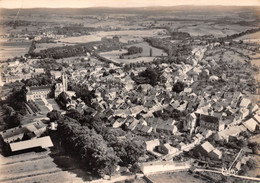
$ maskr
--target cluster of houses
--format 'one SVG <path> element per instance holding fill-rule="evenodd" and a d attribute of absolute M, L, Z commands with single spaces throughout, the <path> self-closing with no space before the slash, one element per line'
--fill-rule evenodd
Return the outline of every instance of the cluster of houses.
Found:
<path fill-rule="evenodd" d="M 220 80 L 225 81 L 227 77 L 220 77 L 212 74 L 212 69 L 218 68 L 218 64 L 213 60 L 204 61 L 203 56 L 207 49 L 211 49 L 216 45 L 212 45 L 205 47 L 197 48 L 192 51 L 192 56 L 188 58 L 189 64 L 164 63 L 159 65 L 151 64 L 151 69 L 157 69 L 161 70 L 160 81 L 155 87 L 148 84 L 136 84 L 132 76 L 136 76 L 141 72 L 146 70 L 146 67 L 135 67 L 130 70 L 126 70 L 111 63 L 106 67 L 99 63 L 89 62 L 89 67 L 74 70 L 72 67 L 66 68 L 67 76 L 58 71 L 49 71 L 54 79 L 62 78 L 62 82 L 55 85 L 54 97 L 59 97 L 60 105 L 67 109 L 75 109 L 81 113 L 88 113 L 93 116 L 98 115 L 103 119 L 106 119 L 107 125 L 113 128 L 122 128 L 127 129 L 133 133 L 139 135 L 145 134 L 146 138 L 151 134 L 158 134 L 162 137 L 173 136 L 180 136 L 184 133 L 190 135 L 191 141 L 179 142 L 177 145 L 169 142 L 165 143 L 161 143 L 158 138 L 151 140 L 144 140 L 148 152 L 159 159 L 169 160 L 179 155 L 184 152 L 188 152 L 193 149 L 198 155 L 218 160 L 222 158 L 223 152 L 207 141 L 207 138 L 213 135 L 215 140 L 225 140 L 227 143 L 230 139 L 239 138 L 242 131 L 247 131 L 254 133 L 259 127 L 260 119 L 258 106 L 251 101 L 246 95 L 238 91 L 230 92 L 227 88 L 221 91 L 213 86 Z M 75 92 L 68 90 L 67 82 L 76 85 L 87 87 L 89 91 L 94 91 L 96 97 L 91 100 L 91 104 L 92 108 L 86 105 L 80 98 L 74 99 Z M 29 87 L 26 97 L 27 101 L 32 101 L 43 100 L 48 97 L 53 87 L 49 86 L 41 86 L 39 87 Z M 178 92 L 174 92 L 172 86 L 178 82 L 185 83 L 185 90 Z M 209 83 L 206 87 L 197 86 L 202 82 Z M 34 69 L 33 72 L 38 73 L 45 72 L 40 69 Z M 21 69 L 21 66 L 14 63 L 13 68 Z M 8 139 L 4 132 L 2 136 L 4 140 Z M 17 134 L 23 138 L 24 138 L 24 133 Z M 175 112 L 178 117 L 174 117 Z M 10 138 L 14 135 L 8 135 Z M 108 41 L 104 39 L 101 41 Z"/>
<path fill-rule="evenodd" d="M 113 128 L 125 127 L 134 132 L 141 132 L 148 134 L 154 132 L 158 133 L 162 132 L 167 134 L 176 135 L 183 131 L 188 131 L 193 137 L 191 144 L 180 143 L 178 147 L 171 147 L 182 151 L 188 151 L 197 146 L 205 139 L 213 134 L 216 140 L 224 139 L 228 141 L 231 136 L 238 136 L 243 131 L 249 130 L 250 132 L 254 132 L 259 124 L 256 118 L 259 116 L 250 117 L 258 112 L 258 105 L 252 104 L 251 100 L 240 92 L 219 91 L 212 86 L 222 78 L 211 74 L 210 69 L 217 68 L 217 64 L 214 60 L 208 61 L 203 60 L 203 55 L 207 49 L 199 48 L 193 51 L 193 55 L 189 58 L 192 64 L 168 64 L 164 63 L 159 66 L 162 71 L 161 77 L 167 78 L 165 83 L 159 83 L 154 87 L 148 84 L 144 84 L 136 85 L 129 74 L 137 75 L 146 69 L 145 67 L 138 67 L 128 72 L 110 63 L 108 68 L 100 65 L 96 65 L 71 72 L 70 82 L 87 86 L 90 91 L 94 90 L 97 97 L 92 100 L 92 104 L 97 112 L 92 114 L 102 113 L 102 116 L 107 118 Z M 175 110 L 182 112 L 188 112 L 187 116 L 181 116 L 183 125 L 181 129 L 176 126 L 178 122 L 171 117 L 164 119 L 155 115 L 156 110 L 165 113 L 171 113 Z M 209 153 L 201 153 L 210 156 L 221 158 L 221 152 L 207 143 L 200 147 Z M 179 81 L 185 83 L 187 87 L 182 92 L 178 93 L 172 92 L 172 85 Z M 198 86 L 195 84 L 202 80 L 209 82 L 210 85 L 200 90 L 196 90 Z M 175 152 L 169 149 L 169 144 L 164 147 L 160 147 L 161 151 L 170 152 Z M 81 100 L 73 104 L 81 105 L 81 109 L 88 109 Z M 158 66 L 151 64 L 152 69 Z"/>
<path fill-rule="evenodd" d="M 13 128 L 0 132 L 0 136 L 2 142 L 3 140 L 5 147 L 5 153 L 13 153 L 21 151 L 38 147 L 45 148 L 51 147 L 54 145 L 53 144 L 49 136 L 44 136 L 44 134 L 48 128 L 48 125 L 43 123 L 42 121 L 36 121 L 31 123 L 30 123 Z"/>
<path fill-rule="evenodd" d="M 7 62 L 1 65 L 1 66 L 3 69 L 0 76 L 0 85 L 2 86 L 5 84 L 23 80 L 29 79 L 35 76 L 42 74 L 46 73 L 45 72 L 44 68 L 35 68 L 28 63 L 23 63 L 16 60 L 17 61 Z"/>

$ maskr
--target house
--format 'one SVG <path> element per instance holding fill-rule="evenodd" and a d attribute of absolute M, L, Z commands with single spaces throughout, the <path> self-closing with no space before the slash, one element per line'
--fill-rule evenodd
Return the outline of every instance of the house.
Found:
<path fill-rule="evenodd" d="M 257 121 L 260 125 L 260 115 L 259 114 L 255 114 L 253 117 L 255 121 Z"/>
<path fill-rule="evenodd" d="M 131 83 L 127 83 L 125 86 L 126 91 L 129 91 L 134 89 L 134 85 Z"/>
<path fill-rule="evenodd" d="M 192 133 L 196 126 L 197 117 L 195 113 L 193 113 L 189 114 L 186 118 L 186 124 L 184 124 L 183 129 L 186 130 L 190 130 L 190 133 Z"/>
<path fill-rule="evenodd" d="M 114 128 L 118 128 L 122 125 L 123 125 L 126 119 L 122 118 L 118 118 L 113 124 L 112 127 Z"/>
<path fill-rule="evenodd" d="M 38 121 L 36 122 L 30 123 L 25 125 L 21 125 L 17 127 L 13 128 L 3 131 L 0 133 L 4 142 L 7 143 L 11 143 L 15 141 L 23 140 L 27 135 L 27 137 L 29 136 L 32 138 L 36 138 L 38 137 L 47 130 L 47 125 L 41 122 L 42 121 Z"/>
<path fill-rule="evenodd" d="M 61 71 L 50 71 L 50 72 L 54 79 L 57 79 L 61 77 L 62 75 Z"/>
<path fill-rule="evenodd" d="M 156 132 L 160 133 L 161 132 L 172 134 L 175 134 L 178 130 L 176 126 L 174 125 L 167 124 L 161 123 L 159 123 L 156 128 Z"/>
<path fill-rule="evenodd" d="M 142 92 L 143 93 L 148 93 L 149 89 L 150 91 L 152 87 L 150 84 L 140 84 L 137 90 L 138 91 Z"/>
<path fill-rule="evenodd" d="M 171 161 L 154 161 L 152 162 L 144 162 L 140 164 L 140 170 L 146 175 L 152 174 L 154 173 L 171 171 L 188 170 L 190 167 L 191 169 L 191 162 L 181 162 L 179 163 Z"/>
<path fill-rule="evenodd" d="M 135 129 L 139 122 L 140 121 L 134 118 L 135 119 L 131 122 L 129 123 L 131 123 L 128 127 L 129 130 L 133 131 Z"/>
<path fill-rule="evenodd" d="M 239 107 L 243 107 L 246 108 L 250 105 L 248 104 L 251 104 L 251 100 L 247 98 L 243 97 L 242 96 L 242 100 L 240 102 Z"/>
<path fill-rule="evenodd" d="M 253 104 L 255 105 L 252 105 L 250 109 L 250 113 L 253 113 L 257 111 L 259 107 L 257 104 Z"/>
<path fill-rule="evenodd" d="M 207 141 L 203 143 L 203 144 L 196 147 L 195 146 L 194 153 L 199 156 L 210 157 L 214 159 L 220 159 L 222 157 L 222 153 L 218 150 L 211 144 Z"/>
<path fill-rule="evenodd" d="M 222 140 L 226 140 L 228 142 L 230 138 L 230 137 L 234 137 L 237 138 L 241 132 L 246 131 L 247 128 L 245 126 L 241 125 L 237 126 L 232 126 L 228 128 L 226 128 L 226 129 L 216 133 L 214 136 L 214 139 L 217 141 Z"/>
<path fill-rule="evenodd" d="M 117 89 L 115 88 L 113 88 L 108 91 L 107 92 L 107 97 L 110 99 L 115 99 L 117 95 Z"/>
<path fill-rule="evenodd" d="M 215 82 L 219 80 L 219 78 L 218 77 L 213 75 L 214 76 L 210 76 L 209 79 L 210 82 Z"/>
<path fill-rule="evenodd" d="M 188 104 L 188 102 L 186 101 L 182 101 L 178 107 L 177 106 L 177 110 L 182 111 L 184 111 L 186 108 Z"/>
<path fill-rule="evenodd" d="M 153 140 L 147 141 L 145 142 L 147 151 L 153 151 L 155 147 L 160 145 L 160 143 L 159 139 L 155 139 Z"/>
<path fill-rule="evenodd" d="M 42 97 L 48 98 L 49 95 L 51 91 L 51 88 L 53 87 L 49 86 L 37 86 L 35 87 L 29 87 L 25 88 L 27 89 L 26 97 L 26 101 L 32 100 L 39 99 Z"/>
<path fill-rule="evenodd" d="M 257 126 L 258 126 L 257 122 L 252 118 L 250 118 L 250 119 L 246 121 L 243 123 L 242 123 L 250 132 L 254 132 L 255 131 Z"/>
<path fill-rule="evenodd" d="M 220 118 L 213 116 L 201 114 L 199 119 L 199 123 L 200 127 L 214 131 L 219 131 L 224 130 L 225 126 L 225 124 L 220 121 Z"/>
<path fill-rule="evenodd" d="M 177 145 L 178 149 L 183 150 L 185 149 L 186 145 L 186 144 L 182 142 Z"/>
<path fill-rule="evenodd" d="M 171 154 L 175 153 L 179 151 L 177 148 L 173 147 L 168 143 L 164 144 L 162 144 L 156 147 L 158 152 L 159 152 L 165 155 L 170 154 Z"/>
<path fill-rule="evenodd" d="M 213 133 L 211 130 L 204 130 L 202 133 L 202 135 L 206 138 L 210 137 Z"/>
<path fill-rule="evenodd" d="M 208 156 L 209 153 L 215 149 L 208 141 L 204 142 L 203 144 L 196 147 L 196 151 L 194 152 L 199 153 L 200 153 L 200 155 L 204 156 Z"/>
<path fill-rule="evenodd" d="M 214 159 L 221 159 L 222 157 L 222 152 L 217 149 L 215 149 L 209 153 L 209 156 Z"/>
<path fill-rule="evenodd" d="M 41 74 L 45 73 L 45 72 L 44 68 L 35 68 L 34 70 L 35 74 Z"/>
<path fill-rule="evenodd" d="M 9 143 L 10 147 L 10 148 L 12 152 L 20 151 L 22 150 L 29 149 L 37 147 L 45 148 L 52 147 L 53 145 L 53 144 L 49 136 L 46 136 L 44 137 L 28 140 L 18 142 L 14 142 L 10 144 Z"/>
<path fill-rule="evenodd" d="M 242 119 L 246 118 L 249 114 L 250 110 L 249 112 L 249 109 L 245 108 L 241 108 L 239 111 L 239 115 L 241 116 L 241 120 Z"/>
<path fill-rule="evenodd" d="M 139 105 L 138 105 L 136 106 L 135 106 L 129 109 L 132 115 L 136 116 L 138 114 L 143 111 L 145 111 L 145 108 L 143 106 Z"/>
<path fill-rule="evenodd" d="M 143 125 L 140 131 L 145 132 L 143 133 L 148 133 L 148 134 L 152 132 L 153 128 L 153 127 Z"/>

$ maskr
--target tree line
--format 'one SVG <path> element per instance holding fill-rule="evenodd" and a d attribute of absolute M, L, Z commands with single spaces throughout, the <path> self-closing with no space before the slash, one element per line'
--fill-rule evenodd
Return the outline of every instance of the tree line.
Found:
<path fill-rule="evenodd" d="M 127 132 L 126 132 L 121 129 L 114 129 L 106 126 L 104 123 L 105 120 L 98 115 L 94 116 L 90 115 L 87 111 L 83 114 L 79 113 L 76 109 L 70 109 L 64 117 L 59 112 L 54 110 L 47 114 L 51 121 L 57 120 L 59 123 L 58 132 L 60 133 L 62 141 L 62 145 L 74 156 L 80 158 L 83 164 L 90 171 L 94 174 L 100 176 L 106 175 L 110 175 L 114 173 L 118 165 L 125 166 L 132 165 L 138 162 L 139 158 L 144 155 L 145 151 L 143 146 L 138 145 L 136 142 L 127 138 L 121 139 L 119 138 L 127 136 Z"/>

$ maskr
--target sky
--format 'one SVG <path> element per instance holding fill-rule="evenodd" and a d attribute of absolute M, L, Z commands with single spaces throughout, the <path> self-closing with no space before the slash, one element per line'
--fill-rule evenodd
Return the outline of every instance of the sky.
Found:
<path fill-rule="evenodd" d="M 43 7 L 52 8 L 74 8 L 97 7 L 118 7 L 116 8 L 125 7 L 136 7 L 159 6 L 167 6 L 190 5 L 197 5 L 204 6 L 209 5 L 238 6 L 260 6 L 260 0 L 0 0 L 0 7 L 3 8 L 39 8 Z"/>

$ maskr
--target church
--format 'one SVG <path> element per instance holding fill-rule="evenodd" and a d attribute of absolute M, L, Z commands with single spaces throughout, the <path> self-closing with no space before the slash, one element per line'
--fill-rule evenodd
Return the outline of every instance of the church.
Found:
<path fill-rule="evenodd" d="M 26 101 L 33 100 L 33 101 L 37 99 L 45 98 L 49 98 L 53 87 L 50 85 L 46 86 L 37 86 L 29 87 L 25 88 L 27 89 L 26 97 Z M 62 75 L 62 82 L 60 83 L 56 83 L 54 94 L 54 97 L 56 97 L 62 92 L 63 92 L 67 91 L 68 87 L 67 82 L 67 75 L 63 74 Z"/>

